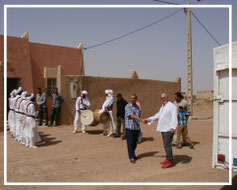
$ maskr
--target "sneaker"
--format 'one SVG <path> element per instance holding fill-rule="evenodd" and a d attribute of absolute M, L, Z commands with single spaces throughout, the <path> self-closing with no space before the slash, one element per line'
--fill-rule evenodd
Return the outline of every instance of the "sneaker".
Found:
<path fill-rule="evenodd" d="M 114 134 L 110 133 L 106 136 L 109 137 L 113 135 Z"/>
<path fill-rule="evenodd" d="M 85 132 L 87 131 L 82 131 L 83 134 L 87 133 Z"/>
<path fill-rule="evenodd" d="M 162 165 L 166 163 L 167 160 L 165 160 L 162 162 L 159 163 L 162 164 Z"/>
<path fill-rule="evenodd" d="M 132 163 L 136 163 L 135 159 L 130 159 L 131 164 Z"/>
<path fill-rule="evenodd" d="M 176 145 L 177 150 L 178 149 L 181 149 L 182 147 L 182 145 Z"/>
<path fill-rule="evenodd" d="M 76 134 L 78 132 L 75 130 L 74 129 L 73 134 Z"/>
<path fill-rule="evenodd" d="M 119 135 L 113 135 L 113 138 L 119 138 L 121 136 Z"/>
<path fill-rule="evenodd" d="M 173 167 L 172 163 L 170 162 L 172 161 L 167 160 L 166 161 L 162 167 L 160 168 L 164 168 L 162 169 Z"/>
<path fill-rule="evenodd" d="M 192 149 L 194 149 L 194 143 L 190 144 L 189 148 Z"/>
<path fill-rule="evenodd" d="M 38 147 L 34 145 L 30 148 L 38 148 Z"/>

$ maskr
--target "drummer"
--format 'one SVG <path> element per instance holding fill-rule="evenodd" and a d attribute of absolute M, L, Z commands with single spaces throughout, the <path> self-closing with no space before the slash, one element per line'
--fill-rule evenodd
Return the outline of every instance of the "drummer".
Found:
<path fill-rule="evenodd" d="M 115 126 L 113 117 L 113 113 L 112 112 L 114 100 L 113 95 L 113 90 L 105 90 L 106 98 L 105 102 L 103 103 L 102 108 L 99 112 L 99 114 L 103 114 L 101 113 L 105 112 L 109 113 L 110 117 L 110 120 L 106 123 L 103 125 L 103 131 L 102 135 L 112 136 L 113 130 L 115 130 Z M 107 134 L 107 130 L 108 128 L 110 129 L 109 134 Z"/>
<path fill-rule="evenodd" d="M 78 127 L 81 127 L 82 129 L 82 133 L 86 134 L 86 126 L 81 123 L 80 117 L 81 111 L 82 113 L 84 109 L 85 110 L 90 106 L 90 102 L 88 96 L 88 92 L 85 90 L 84 89 L 81 93 L 81 94 L 82 95 L 77 98 L 75 108 L 76 106 L 76 112 L 74 122 L 74 130 L 73 132 L 74 134 L 78 132 L 77 131 Z"/>

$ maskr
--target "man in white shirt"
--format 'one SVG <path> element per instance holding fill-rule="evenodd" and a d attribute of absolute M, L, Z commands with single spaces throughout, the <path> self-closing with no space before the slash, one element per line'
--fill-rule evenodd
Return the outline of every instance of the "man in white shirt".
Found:
<path fill-rule="evenodd" d="M 113 95 L 113 90 L 108 90 L 110 89 L 106 90 L 105 89 L 106 99 L 104 103 L 103 102 L 102 108 L 99 112 L 99 114 L 103 114 L 101 113 L 105 112 L 109 113 L 110 117 L 111 120 L 110 120 L 106 123 L 103 125 L 103 131 L 102 135 L 112 136 L 113 130 L 115 130 L 115 126 L 113 116 L 113 112 L 112 112 L 114 100 Z M 111 129 L 109 130 L 109 134 L 107 134 L 107 128 Z"/>
<path fill-rule="evenodd" d="M 159 112 L 153 116 L 145 120 L 144 121 L 144 122 L 149 124 L 153 123 L 157 120 L 159 119 L 159 121 L 157 127 L 157 131 L 160 132 L 161 132 L 163 141 L 163 143 L 166 155 L 166 160 L 162 162 L 161 161 L 162 167 L 163 168 L 167 168 L 172 167 L 173 154 L 172 151 L 172 145 L 171 145 L 173 137 L 174 134 L 178 124 L 177 117 L 177 108 L 174 104 L 170 102 L 167 94 L 166 93 L 162 93 L 161 95 L 162 105 Z"/>
<path fill-rule="evenodd" d="M 82 95 L 78 97 L 76 101 L 76 112 L 74 122 L 74 130 L 73 132 L 74 134 L 77 133 L 78 127 L 81 127 L 82 129 L 82 133 L 86 133 L 86 126 L 81 123 L 80 118 L 80 114 L 90 106 L 90 102 L 88 96 L 87 97 L 88 93 L 86 90 L 83 90 L 81 94 Z"/>

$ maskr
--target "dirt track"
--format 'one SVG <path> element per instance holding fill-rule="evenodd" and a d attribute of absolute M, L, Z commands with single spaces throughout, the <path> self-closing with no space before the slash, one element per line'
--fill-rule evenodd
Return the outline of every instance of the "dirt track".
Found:
<path fill-rule="evenodd" d="M 189 120 L 189 133 L 192 140 L 196 142 L 194 150 L 184 147 L 180 149 L 173 148 L 175 167 L 167 169 L 161 169 L 159 162 L 164 161 L 164 151 L 160 133 L 156 133 L 156 124 L 149 126 L 142 125 L 143 137 L 143 142 L 137 146 L 136 154 L 139 158 L 136 164 L 130 163 L 127 156 L 126 142 L 116 138 L 101 136 L 102 126 L 92 127 L 88 128 L 88 134 L 72 134 L 73 126 L 63 126 L 55 128 L 39 128 L 40 135 L 43 140 L 38 149 L 29 149 L 21 145 L 8 135 L 7 142 L 8 160 L 7 177 L 9 182 L 182 182 L 228 182 L 228 170 L 214 169 L 211 167 L 212 159 L 212 130 L 213 122 L 211 118 L 206 120 Z M 30 186 L 4 186 L 1 181 L 0 189 L 74 189 L 162 189 L 169 189 L 173 190 L 180 189 L 187 189 L 196 190 L 201 189 L 220 190 L 226 190 L 231 188 L 220 186 L 128 186 Z M 211 105 L 196 105 L 195 116 L 210 116 L 212 113 Z M 2 151 L 3 149 L 3 133 L 1 133 L 0 140 L 0 145 Z M 3 156 L 1 156 L 1 172 L 3 167 Z M 3 172 L 0 173 L 1 179 L 3 179 Z M 234 178 L 236 181 L 236 173 Z M 232 186 L 232 189 L 237 189 Z"/>

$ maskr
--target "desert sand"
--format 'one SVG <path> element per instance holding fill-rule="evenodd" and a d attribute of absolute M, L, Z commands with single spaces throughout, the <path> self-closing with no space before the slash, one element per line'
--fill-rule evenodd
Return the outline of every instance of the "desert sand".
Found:
<path fill-rule="evenodd" d="M 139 158 L 135 164 L 129 162 L 126 141 L 120 138 L 116 138 L 101 136 L 102 130 L 102 125 L 87 128 L 87 135 L 80 132 L 73 135 L 73 125 L 45 128 L 37 128 L 42 139 L 42 142 L 38 144 L 39 148 L 35 149 L 29 149 L 14 140 L 8 130 L 7 135 L 7 181 L 10 182 L 106 182 L 160 182 L 179 182 L 181 186 L 175 185 L 165 186 L 161 185 L 157 186 L 130 186 L 126 185 L 120 186 L 103 185 L 71 186 L 3 186 L 3 153 L 0 158 L 1 166 L 1 171 L 0 175 L 1 179 L 0 189 L 8 190 L 13 189 L 29 190 L 34 189 L 45 190 L 52 189 L 145 189 L 169 189 L 173 190 L 184 189 L 197 190 L 201 189 L 216 190 L 236 190 L 237 174 L 233 173 L 233 186 L 216 185 L 204 186 L 199 185 L 185 186 L 184 183 L 223 182 L 228 182 L 228 170 L 212 168 L 212 149 L 213 131 L 212 104 L 204 102 L 196 102 L 194 109 L 194 116 L 198 118 L 194 120 L 190 119 L 188 124 L 189 136 L 195 143 L 194 150 L 187 147 L 180 149 L 173 148 L 174 160 L 174 167 L 166 169 L 161 168 L 160 162 L 164 160 L 164 150 L 160 133 L 156 131 L 156 123 L 150 126 L 142 124 L 143 139 L 141 143 L 137 145 L 136 153 Z M 0 142 L 1 152 L 3 152 L 3 133 L 0 133 Z"/>

